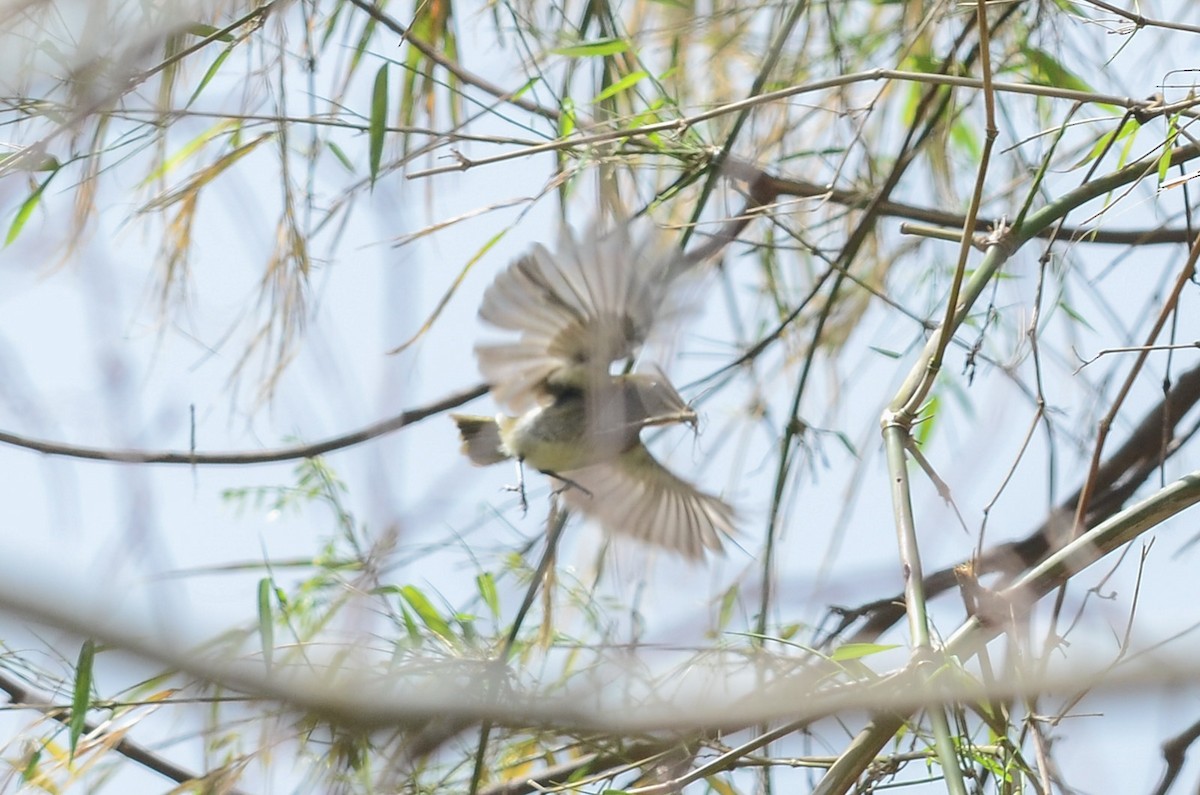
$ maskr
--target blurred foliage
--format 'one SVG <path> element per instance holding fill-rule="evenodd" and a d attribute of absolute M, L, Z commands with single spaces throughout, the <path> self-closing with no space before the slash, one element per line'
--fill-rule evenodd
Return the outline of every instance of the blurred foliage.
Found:
<path fill-rule="evenodd" d="M 638 595 L 607 596 L 582 574 L 552 567 L 542 579 L 523 553 L 486 555 L 460 539 L 469 597 L 422 577 L 422 561 L 437 550 L 400 548 L 398 527 L 365 528 L 349 507 L 349 488 L 322 458 L 302 461 L 288 485 L 229 489 L 234 510 L 300 514 L 329 529 L 324 546 L 301 560 L 248 563 L 258 581 L 252 621 L 203 650 L 253 661 L 269 673 L 303 670 L 361 685 L 458 686 L 465 692 L 541 696 L 614 687 L 613 669 L 637 674 L 646 691 L 669 691 L 688 671 L 726 668 L 773 683 L 819 669 L 818 692 L 888 681 L 899 645 L 852 633 L 853 608 L 806 616 L 779 600 L 777 541 L 795 522 L 802 486 L 837 464 L 853 470 L 877 445 L 861 432 L 879 419 L 841 416 L 844 390 L 868 388 L 882 406 L 945 317 L 951 284 L 972 290 L 947 363 L 932 364 L 908 440 L 935 487 L 943 476 L 920 454 L 943 436 L 975 432 L 970 390 L 980 367 L 1009 380 L 1034 419 L 1000 434 L 1015 470 L 1037 428 L 1063 448 L 1089 451 L 1095 419 L 1084 410 L 1064 429 L 1042 387 L 1047 372 L 1076 374 L 1075 336 L 1106 328 L 1108 345 L 1136 346 L 1156 317 L 1173 315 L 1168 278 L 1154 272 L 1132 322 L 1094 287 L 1108 272 L 1087 267 L 1088 246 L 1168 244 L 1176 257 L 1193 232 L 1184 163 L 1171 160 L 1194 141 L 1194 87 L 1142 72 L 1145 37 L 1195 36 L 1194 9 L 1168 2 L 1173 26 L 1124 17 L 1101 4 L 1027 0 L 988 5 L 985 29 L 971 4 L 870 0 L 786 4 L 666 1 L 496 2 L 317 0 L 230 2 L 26 1 L 3 8 L 0 185 L 5 246 L 50 239 L 43 269 L 70 258 L 104 218 L 139 230 L 159 253 L 145 268 L 164 319 L 188 310 L 198 250 L 226 245 L 203 222 L 203 210 L 244 191 L 271 222 L 251 232 L 262 247 L 235 251 L 258 284 L 228 335 L 238 365 L 265 401 L 304 343 L 316 278 L 337 276 L 347 220 L 384 184 L 450 185 L 453 176 L 528 157 L 530 181 L 480 198 L 477 211 L 447 219 L 427 204 L 425 227 L 401 231 L 403 246 L 490 211 L 552 199 L 575 218 L 644 209 L 700 246 L 739 213 L 749 213 L 717 276 L 731 331 L 708 349 L 716 363 L 696 383 L 715 393 L 736 382 L 741 396 L 718 418 L 714 444 L 761 510 L 742 542 L 754 560 L 703 603 L 706 645 L 641 649 Z M 349 725 L 157 674 L 118 696 L 104 691 L 105 648 L 84 641 L 77 659 L 45 670 L 17 649 L 0 653 L 4 668 L 52 696 L 5 746 L 8 790 L 64 791 L 114 775 L 124 737 L 161 706 L 196 699 L 209 706 L 203 778 L 176 791 L 235 792 L 246 769 L 270 770 L 274 757 L 307 759 L 298 788 L 327 792 L 522 792 L 556 785 L 583 793 L 681 785 L 720 793 L 771 792 L 777 774 L 844 763 L 846 725 L 831 717 L 819 746 L 836 758 L 809 753 L 810 723 L 791 727 L 786 754 L 763 727 L 714 723 L 714 730 L 615 737 L 541 724 L 521 726 L 427 718 L 387 730 Z M 979 792 L 1043 792 L 1055 785 L 1041 726 L 1054 705 L 988 699 L 991 659 L 940 659 L 938 676 L 979 687 L 980 697 L 947 710 L 957 771 Z M 917 785 L 946 775 L 946 743 L 926 711 L 903 717 L 876 757 L 838 791 Z M 1042 212 L 1038 234 L 1061 236 L 989 273 L 960 241 L 971 210 L 979 248 L 1023 235 L 1027 218 Z M 503 220 L 468 260 L 429 273 L 445 291 L 416 336 L 431 328 L 472 268 L 511 227 Z M 1057 652 L 1057 636 L 1041 648 L 1010 637 L 1010 661 Z M 1111 372 L 1084 385 L 1091 407 L 1109 405 Z M 48 197 L 66 194 L 74 210 L 69 220 L 50 210 Z M 759 461 L 744 451 L 765 435 L 775 450 Z M 857 473 L 838 497 L 849 507 L 860 497 Z M 988 74 L 1011 85 L 984 91 L 984 53 Z M 1168 195 L 1146 216 L 1128 209 Z M 576 198 L 592 187 L 604 210 Z M 1153 165 L 1120 181 L 1122 166 Z M 817 408 L 813 383 L 827 366 Z"/>

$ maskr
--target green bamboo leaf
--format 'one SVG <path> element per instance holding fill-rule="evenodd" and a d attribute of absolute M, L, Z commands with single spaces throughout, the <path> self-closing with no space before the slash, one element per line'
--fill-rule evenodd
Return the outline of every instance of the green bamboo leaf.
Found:
<path fill-rule="evenodd" d="M 950 140 L 969 158 L 973 161 L 977 161 L 981 156 L 981 146 L 974 127 L 970 124 L 964 123 L 961 119 L 950 127 Z"/>
<path fill-rule="evenodd" d="M 859 454 L 855 446 L 847 434 L 841 431 L 836 431 L 834 435 L 852 457 L 858 458 Z"/>
<path fill-rule="evenodd" d="M 606 56 L 626 52 L 632 49 L 627 41 L 620 39 L 603 39 L 554 49 L 552 53 L 569 57 L 587 57 Z"/>
<path fill-rule="evenodd" d="M 11 244 L 19 235 L 33 211 L 40 202 L 42 196 L 47 186 L 59 171 L 55 168 L 21 205 L 8 231 L 5 241 L 5 247 Z"/>
<path fill-rule="evenodd" d="M 489 609 L 494 619 L 499 619 L 500 615 L 500 610 L 499 599 L 494 578 L 491 574 L 486 572 L 476 576 L 476 583 L 479 593 L 485 604 Z"/>
<path fill-rule="evenodd" d="M 454 617 L 455 622 L 461 630 L 461 636 L 468 645 L 472 644 L 478 639 L 479 635 L 475 628 L 476 616 L 464 613 L 456 613 Z"/>
<path fill-rule="evenodd" d="M 705 782 L 716 795 L 738 795 L 738 791 L 728 782 L 718 776 L 706 776 Z"/>
<path fill-rule="evenodd" d="M 530 79 L 511 95 L 513 99 L 518 99 L 523 96 L 541 81 L 541 77 L 535 77 Z"/>
<path fill-rule="evenodd" d="M 348 76 L 352 76 L 356 71 L 362 59 L 367 52 L 367 48 L 373 36 L 378 22 L 371 16 L 365 24 L 355 44 L 351 49 L 353 54 L 350 60 L 348 72 Z M 332 27 L 329 32 L 332 33 Z"/>
<path fill-rule="evenodd" d="M 649 104 L 646 109 L 633 118 L 629 123 L 627 129 L 635 129 L 662 121 L 674 115 L 673 111 L 662 98 L 658 98 Z M 661 134 L 656 133 L 646 136 L 645 140 L 657 146 L 661 146 L 663 141 Z M 690 138 L 696 134 L 689 128 L 687 134 Z M 671 110 L 671 114 L 660 112 L 665 110 Z"/>
<path fill-rule="evenodd" d="M 401 95 L 400 119 L 403 125 L 411 125 L 415 119 L 419 100 L 425 98 L 431 100 L 435 89 L 433 78 L 434 63 L 427 58 L 421 50 L 410 45 L 405 56 L 405 68 L 404 85 Z M 434 47 L 441 39 L 441 29 L 434 14 L 421 12 L 414 17 L 410 26 L 408 38 L 421 41 Z"/>
<path fill-rule="evenodd" d="M 161 210 L 187 197 L 205 186 L 241 159 L 256 149 L 261 143 L 274 137 L 274 133 L 270 132 L 262 135 L 248 143 L 241 145 L 219 158 L 216 162 L 188 178 L 182 186 L 164 195 L 157 197 L 149 202 L 142 208 L 143 212 Z M 234 128 L 230 141 L 231 145 L 238 139 L 240 125 Z M 237 123 L 234 119 L 224 123 Z"/>
<path fill-rule="evenodd" d="M 271 578 L 263 578 L 259 580 L 257 592 L 258 624 L 263 658 L 266 669 L 270 671 L 273 659 L 274 637 L 273 638 L 274 618 L 271 604 L 272 586 Z"/>
<path fill-rule="evenodd" d="M 1091 86 L 1082 79 L 1068 69 L 1048 52 L 1034 47 L 1025 47 L 1024 52 L 1031 68 L 1030 78 L 1036 83 L 1087 92 L 1092 91 Z"/>
<path fill-rule="evenodd" d="M 335 157 L 349 172 L 354 173 L 354 168 L 353 163 L 343 150 L 338 145 L 332 141 L 327 141 L 326 144 Z"/>
<path fill-rule="evenodd" d="M 233 49 L 231 44 L 221 52 L 206 71 L 201 80 L 187 101 L 184 107 L 190 107 L 200 94 L 213 78 Z"/>
<path fill-rule="evenodd" d="M 337 29 L 338 23 L 340 20 L 342 11 L 346 6 L 340 3 L 333 8 L 332 12 L 326 18 L 323 24 L 323 32 L 320 41 L 320 48 L 323 49 L 328 45 L 331 38 Z M 371 22 L 375 21 L 372 17 Z"/>
<path fill-rule="evenodd" d="M 448 86 L 450 90 L 450 100 L 448 104 L 452 124 L 457 127 L 461 121 L 464 93 L 461 89 L 461 84 L 458 77 L 452 73 L 447 76 Z M 443 49 L 447 58 L 454 62 L 459 62 L 459 53 L 456 36 L 452 27 L 444 27 L 442 31 L 443 39 Z"/>
<path fill-rule="evenodd" d="M 576 124 L 577 120 L 575 106 L 573 100 L 569 97 L 564 97 L 561 104 L 561 113 L 559 123 L 558 137 L 566 139 L 576 128 Z"/>
<path fill-rule="evenodd" d="M 73 760 L 77 744 L 85 727 L 87 712 L 90 706 L 93 680 L 93 668 L 95 653 L 95 642 L 89 638 L 83 643 L 77 661 L 70 719 L 68 723 L 70 756 Z"/>
<path fill-rule="evenodd" d="M 860 659 L 864 657 L 897 648 L 897 644 L 852 643 L 848 643 L 837 648 L 828 656 L 831 661 L 844 661 Z"/>
<path fill-rule="evenodd" d="M 1074 321 L 1082 325 L 1090 331 L 1095 330 L 1083 315 L 1064 301 L 1057 302 L 1057 307 L 1063 311 L 1070 318 Z"/>
<path fill-rule="evenodd" d="M 913 430 L 913 436 L 918 445 L 926 445 L 934 432 L 940 406 L 940 397 L 935 393 L 923 407 L 921 420 Z"/>
<path fill-rule="evenodd" d="M 1001 761 L 990 754 L 982 753 L 971 754 L 972 761 L 978 764 L 999 780 L 1005 782 L 1010 782 L 1014 781 L 1014 776 Z"/>
<path fill-rule="evenodd" d="M 369 169 L 370 179 L 373 184 L 376 179 L 381 161 L 386 130 L 388 91 L 388 64 L 384 63 L 375 76 L 369 124 Z"/>
<path fill-rule="evenodd" d="M 0 156 L 0 170 L 5 170 L 35 172 L 40 171 L 44 172 L 56 170 L 61 167 L 61 162 L 52 155 L 26 150 L 21 150 Z"/>
<path fill-rule="evenodd" d="M 736 607 L 739 594 L 739 586 L 735 583 L 726 590 L 722 596 L 719 610 L 717 626 L 719 630 L 723 630 L 728 626 L 733 614 L 734 608 Z"/>
<path fill-rule="evenodd" d="M 406 349 L 424 336 L 443 311 L 473 266 L 507 233 L 508 229 L 503 229 L 488 240 L 484 244 L 460 271 L 450 287 L 444 294 L 437 305 L 418 330 L 411 337 L 389 352 L 390 356 L 399 353 Z"/>
<path fill-rule="evenodd" d="M 1114 143 L 1123 139 L 1132 139 L 1141 126 L 1137 121 L 1127 117 L 1120 128 L 1101 135 L 1091 149 L 1074 165 L 1077 167 L 1092 161 L 1111 149 Z"/>
<path fill-rule="evenodd" d="M 649 76 L 648 72 L 642 70 L 638 70 L 628 75 L 609 86 L 597 94 L 592 101 L 594 103 L 599 103 L 620 93 L 627 90 Z"/>
<path fill-rule="evenodd" d="M 186 32 L 196 37 L 206 39 L 214 36 L 221 29 L 206 24 L 196 23 L 186 27 Z M 227 43 L 234 41 L 233 35 L 229 33 L 225 33 L 213 39 Z"/>
<path fill-rule="evenodd" d="M 1131 157 L 1136 139 L 1136 135 L 1131 134 L 1126 137 L 1117 166 L 1119 168 L 1123 167 L 1131 161 Z"/>
<path fill-rule="evenodd" d="M 21 773 L 22 780 L 26 782 L 30 782 L 40 775 L 39 770 L 39 765 L 41 760 L 42 748 L 38 746 L 29 756 L 27 764 L 22 768 Z"/>
<path fill-rule="evenodd" d="M 235 128 L 240 123 L 234 120 L 221 120 L 186 143 L 174 154 L 166 158 L 158 167 L 153 170 L 139 183 L 139 187 L 145 187 L 169 173 L 215 138 Z"/>
<path fill-rule="evenodd" d="M 1171 157 L 1178 134 L 1178 115 L 1174 115 L 1168 121 L 1168 129 L 1158 164 L 1158 182 L 1160 186 L 1166 180 L 1171 164 Z"/>
<path fill-rule="evenodd" d="M 400 595 L 407 603 L 426 627 L 443 638 L 449 639 L 453 636 L 449 624 L 428 599 L 419 589 L 411 585 L 400 588 Z"/>
<path fill-rule="evenodd" d="M 420 647 L 423 638 L 422 634 L 414 619 L 410 610 L 401 604 L 401 611 L 409 641 L 413 647 Z"/>

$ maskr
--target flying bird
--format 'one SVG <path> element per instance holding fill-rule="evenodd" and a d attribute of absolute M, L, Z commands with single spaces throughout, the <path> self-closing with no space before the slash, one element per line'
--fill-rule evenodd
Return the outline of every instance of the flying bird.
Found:
<path fill-rule="evenodd" d="M 722 538 L 734 532 L 734 510 L 721 498 L 701 491 L 658 463 L 639 437 L 644 428 L 680 423 L 695 426 L 697 415 L 661 372 L 612 372 L 615 363 L 632 361 L 656 324 L 660 324 L 674 311 L 671 299 L 687 263 L 683 255 L 647 222 L 647 233 L 634 236 L 630 222 L 578 239 L 565 226 L 555 253 L 538 244 L 500 273 L 485 293 L 478 315 L 484 323 L 510 334 L 506 339 L 478 343 L 474 351 L 493 398 L 506 411 L 494 417 L 452 414 L 463 441 L 463 451 L 476 466 L 517 459 L 523 505 L 523 463 L 559 481 L 566 504 L 597 520 L 607 532 L 631 536 L 694 559 L 722 550 Z"/>

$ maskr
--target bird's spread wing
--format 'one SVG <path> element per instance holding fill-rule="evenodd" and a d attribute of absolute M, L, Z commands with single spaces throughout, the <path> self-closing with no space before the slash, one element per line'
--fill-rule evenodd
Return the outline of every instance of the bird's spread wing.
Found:
<path fill-rule="evenodd" d="M 681 255 L 647 220 L 635 237 L 628 224 L 620 224 L 608 232 L 577 239 L 566 228 L 554 253 L 539 245 L 503 271 L 485 293 L 478 316 L 489 325 L 519 334 L 510 340 L 480 343 L 476 348 L 481 373 L 491 387 L 495 400 L 518 414 L 534 406 L 550 388 L 565 386 L 587 390 L 589 383 L 607 378 L 611 363 L 635 353 L 662 312 L 669 282 L 679 270 Z"/>
<path fill-rule="evenodd" d="M 642 444 L 638 444 L 612 461 L 562 473 L 571 483 L 562 494 L 569 505 L 597 519 L 607 531 L 632 536 L 679 553 L 691 559 L 701 559 L 707 549 L 719 553 L 722 549 L 722 537 L 734 535 L 734 512 L 731 506 L 719 498 L 700 491 L 659 464 Z"/>

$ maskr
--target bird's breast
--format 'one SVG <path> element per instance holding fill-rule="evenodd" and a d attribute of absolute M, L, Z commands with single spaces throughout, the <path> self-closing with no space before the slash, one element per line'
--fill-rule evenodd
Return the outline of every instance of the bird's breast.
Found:
<path fill-rule="evenodd" d="M 520 417 L 502 424 L 501 429 L 502 440 L 508 452 L 517 457 L 522 458 L 532 467 L 547 472 L 566 472 L 612 459 L 638 441 L 638 429 L 623 423 L 599 423 L 597 417 L 590 417 L 586 409 L 586 400 L 581 397 L 559 398 L 549 405 L 535 408 Z"/>

